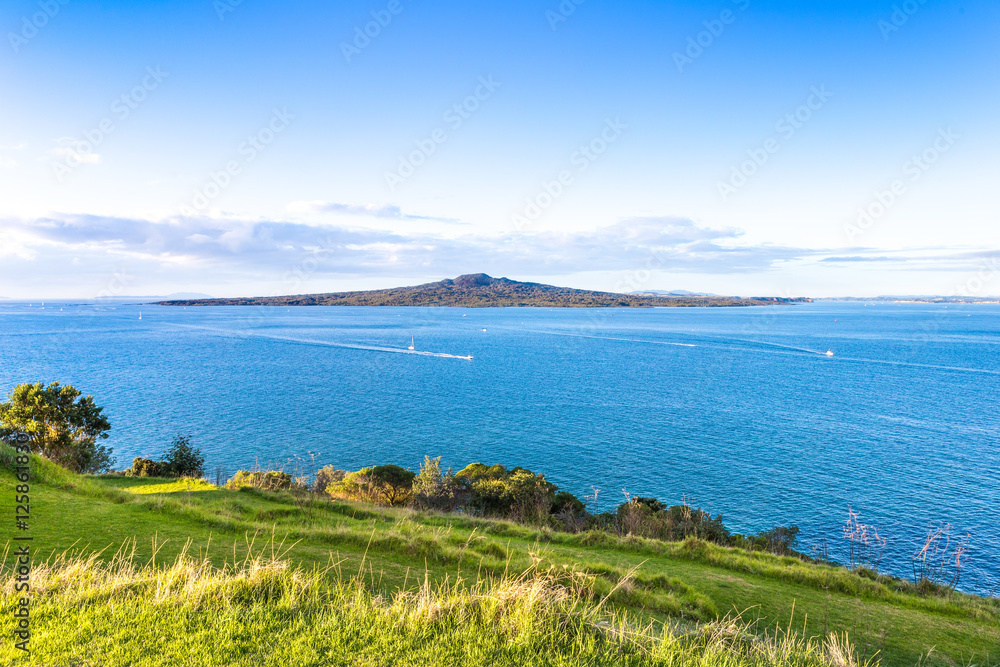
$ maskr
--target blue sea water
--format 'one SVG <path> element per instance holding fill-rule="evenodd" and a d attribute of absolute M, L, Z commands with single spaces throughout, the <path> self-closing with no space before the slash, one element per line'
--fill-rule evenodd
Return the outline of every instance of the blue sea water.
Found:
<path fill-rule="evenodd" d="M 912 555 L 930 526 L 951 523 L 953 540 L 969 533 L 971 549 L 960 589 L 988 593 L 1000 587 L 1000 423 L 996 401 L 1000 387 L 1000 306 L 826 302 L 761 308 L 567 309 L 363 308 L 188 308 L 128 305 L 0 303 L 0 395 L 22 382 L 62 381 L 93 395 L 112 421 L 111 444 L 123 468 L 136 456 L 157 457 L 180 432 L 207 453 L 209 473 L 220 465 L 228 473 L 257 464 L 307 472 L 327 464 L 350 469 L 390 461 L 416 470 L 426 453 L 457 469 L 475 461 L 525 466 L 581 497 L 597 490 L 602 511 L 624 500 L 623 491 L 676 503 L 683 499 L 721 514 L 727 527 L 740 533 L 797 523 L 803 549 L 827 548 L 832 557 L 847 560 L 843 529 L 850 507 L 888 539 L 883 567 L 900 576 L 910 576 Z"/>

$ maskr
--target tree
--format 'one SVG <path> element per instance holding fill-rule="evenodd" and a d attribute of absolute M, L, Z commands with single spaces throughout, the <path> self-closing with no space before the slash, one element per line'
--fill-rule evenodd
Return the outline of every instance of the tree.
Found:
<path fill-rule="evenodd" d="M 282 471 L 250 471 L 240 470 L 226 483 L 225 488 L 232 490 L 239 490 L 248 487 L 272 491 L 287 490 L 291 488 L 293 481 L 291 475 Z"/>
<path fill-rule="evenodd" d="M 164 463 L 160 461 L 156 461 L 140 457 L 136 457 L 133 461 L 131 468 L 125 471 L 126 476 L 141 477 L 162 477 L 167 476 Z"/>
<path fill-rule="evenodd" d="M 419 507 L 448 511 L 454 510 L 458 503 L 458 488 L 453 470 L 449 468 L 446 473 L 441 470 L 441 457 L 431 458 L 425 455 L 425 460 L 412 484 L 412 494 L 415 504 Z"/>
<path fill-rule="evenodd" d="M 375 485 L 375 492 L 390 506 L 403 504 L 409 499 L 416 474 L 397 465 L 374 466 L 369 474 Z"/>
<path fill-rule="evenodd" d="M 585 511 L 585 504 L 574 495 L 567 491 L 563 490 L 555 493 L 551 504 L 550 513 L 557 514 L 565 510 L 575 513 L 579 513 Z"/>
<path fill-rule="evenodd" d="M 205 458 L 199 449 L 193 448 L 190 443 L 190 436 L 176 435 L 171 446 L 164 455 L 163 463 L 169 476 L 183 476 L 200 477 L 204 475 L 204 468 Z"/>
<path fill-rule="evenodd" d="M 388 505 L 403 505 L 410 499 L 415 473 L 395 465 L 386 465 L 382 466 L 366 467 L 358 471 L 346 474 L 342 479 L 328 484 L 325 490 L 328 495 L 349 499 Z"/>
<path fill-rule="evenodd" d="M 338 469 L 331 465 L 327 465 L 317 471 L 313 491 L 318 494 L 323 494 L 330 485 L 338 482 L 344 479 L 347 474 L 345 470 Z"/>
<path fill-rule="evenodd" d="M 81 397 L 81 392 L 70 385 L 62 386 L 56 382 L 46 386 L 42 383 L 17 385 L 5 403 L 0 404 L 0 428 L 5 431 L 22 433 L 31 437 L 31 450 L 62 466 L 79 473 L 97 473 L 110 470 L 114 463 L 111 448 L 98 444 L 98 440 L 106 439 L 111 427 L 101 408 L 95 405 L 92 396 Z"/>
<path fill-rule="evenodd" d="M 325 489 L 325 493 L 335 498 L 343 498 L 368 502 L 378 502 L 379 499 L 375 491 L 374 482 L 371 477 L 372 467 L 366 467 L 357 471 L 348 473 L 339 479 L 329 482 Z"/>
<path fill-rule="evenodd" d="M 487 516 L 504 516 L 520 521 L 543 521 L 551 509 L 556 487 L 545 480 L 544 475 L 537 475 L 526 469 L 519 467 L 508 470 L 500 464 L 489 466 L 479 463 L 473 463 L 457 473 L 455 477 L 456 481 L 466 484 L 470 490 L 469 507 L 480 514 Z"/>
<path fill-rule="evenodd" d="M 757 533 L 755 542 L 759 544 L 772 553 L 780 555 L 794 555 L 798 536 L 800 529 L 795 525 L 786 527 L 782 526 L 778 526 L 766 531 L 761 531 Z"/>

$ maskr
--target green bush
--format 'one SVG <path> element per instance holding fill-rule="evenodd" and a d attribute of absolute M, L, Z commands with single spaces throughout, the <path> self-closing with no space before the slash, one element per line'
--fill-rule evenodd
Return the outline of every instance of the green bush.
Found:
<path fill-rule="evenodd" d="M 658 499 L 646 497 L 637 497 L 632 500 L 637 503 L 648 507 L 651 511 L 655 512 L 667 509 L 665 505 L 660 501 Z"/>
<path fill-rule="evenodd" d="M 668 541 L 677 541 L 693 537 L 727 546 L 731 541 L 730 532 L 723 526 L 721 515 L 713 518 L 708 512 L 685 504 L 666 507 L 659 501 L 654 499 L 637 497 L 617 507 L 612 524 L 617 533 L 624 535 L 629 534 Z"/>
<path fill-rule="evenodd" d="M 440 462 L 442 457 L 432 458 L 425 456 L 425 460 L 414 480 L 412 486 L 412 501 L 414 505 L 420 508 L 444 511 L 454 511 L 461 501 L 461 489 L 455 478 L 453 470 L 449 468 L 446 472 L 442 472 Z"/>
<path fill-rule="evenodd" d="M 454 475 L 457 482 L 466 486 L 469 492 L 466 507 L 476 513 L 486 516 L 504 517 L 524 522 L 539 523 L 548 523 L 548 517 L 552 509 L 556 486 L 546 481 L 543 475 L 537 475 L 526 469 L 519 467 L 508 470 L 500 464 L 489 466 L 479 463 L 473 463 Z"/>
<path fill-rule="evenodd" d="M 313 491 L 318 494 L 323 494 L 331 484 L 341 481 L 347 475 L 346 471 L 336 468 L 332 465 L 327 465 L 317 471 L 313 487 Z"/>
<path fill-rule="evenodd" d="M 571 493 L 567 491 L 559 491 L 554 494 L 551 508 L 549 513 L 556 514 L 565 510 L 575 513 L 579 513 L 584 511 L 585 507 L 584 503 Z"/>
<path fill-rule="evenodd" d="M 400 506 L 409 503 L 412 493 L 412 485 L 416 474 L 396 465 L 367 467 L 355 472 L 349 473 L 340 480 L 327 486 L 326 491 L 330 496 L 390 506 Z"/>
<path fill-rule="evenodd" d="M 171 448 L 167 450 L 163 458 L 163 463 L 169 475 L 181 477 L 187 476 L 194 477 L 202 477 L 204 473 L 205 458 L 199 449 L 193 448 L 190 443 L 190 436 L 177 435 L 174 439 Z"/>
<path fill-rule="evenodd" d="M 247 487 L 272 491 L 279 490 L 289 490 L 292 486 L 292 475 L 281 471 L 248 471 L 240 470 L 226 483 L 225 488 L 232 490 L 237 490 Z"/>
<path fill-rule="evenodd" d="M 162 462 L 140 457 L 136 457 L 133 461 L 132 466 L 124 472 L 127 476 L 138 477 L 163 477 L 167 476 L 167 470 Z"/>
<path fill-rule="evenodd" d="M 341 479 L 328 485 L 324 491 L 331 497 L 373 503 L 377 503 L 378 499 L 373 490 L 373 482 L 370 477 L 371 467 L 366 467 L 354 472 L 349 472 Z"/>
<path fill-rule="evenodd" d="M 788 527 L 778 526 L 766 531 L 759 531 L 755 537 L 755 541 L 761 548 L 777 555 L 797 555 L 795 548 L 799 531 L 797 526 L 793 525 Z"/>

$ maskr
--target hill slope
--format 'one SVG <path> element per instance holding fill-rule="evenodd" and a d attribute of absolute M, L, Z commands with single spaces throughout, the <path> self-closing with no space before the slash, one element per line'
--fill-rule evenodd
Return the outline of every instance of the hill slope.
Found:
<path fill-rule="evenodd" d="M 449 306 L 474 307 L 628 307 L 701 306 L 746 306 L 807 301 L 807 299 L 673 296 L 648 296 L 583 290 L 497 278 L 481 274 L 470 274 L 421 285 L 380 290 L 284 296 L 178 300 L 162 301 L 159 305 L 210 306 L 237 305 L 274 306 Z"/>
<path fill-rule="evenodd" d="M 583 578 L 578 592 L 595 601 L 609 595 L 606 611 L 628 612 L 634 624 L 665 621 L 691 633 L 722 615 L 740 613 L 758 635 L 790 626 L 805 637 L 824 637 L 833 632 L 849 632 L 859 653 L 869 656 L 881 649 L 882 665 L 912 665 L 933 648 L 924 665 L 976 664 L 995 667 L 1000 653 L 1000 602 L 960 595 L 944 598 L 900 594 L 883 584 L 839 568 L 721 547 L 695 540 L 673 543 L 593 533 L 572 535 L 496 521 L 395 509 L 259 491 L 226 491 L 207 484 L 140 478 L 87 478 L 73 475 L 36 458 L 31 492 L 33 545 L 41 557 L 73 548 L 109 561 L 125 540 L 134 540 L 134 562 L 170 563 L 182 552 L 200 555 L 217 565 L 244 561 L 249 553 L 269 552 L 298 567 L 334 567 L 325 574 L 335 581 L 364 574 L 364 589 L 377 596 L 407 590 L 416 596 L 424 582 L 457 582 L 551 567 Z M 142 601 L 150 575 L 133 569 L 107 586 L 107 592 L 84 593 L 73 603 L 40 597 L 33 621 L 33 646 L 41 657 L 34 664 L 78 664 L 175 664 L 165 652 L 162 661 L 128 662 L 129 649 L 147 650 L 151 632 L 172 651 L 192 651 L 191 646 L 216 646 L 206 638 L 234 631 L 247 652 L 246 664 L 276 664 L 277 649 L 292 639 L 287 632 L 258 637 L 253 634 L 254 615 L 230 609 L 218 619 L 201 608 L 178 614 L 169 602 Z M 273 604 L 255 610 L 261 628 L 303 627 L 305 612 L 280 603 L 288 586 L 282 565 L 237 576 L 236 588 L 277 568 L 267 590 L 278 596 Z M 310 659 L 300 664 L 384 664 L 356 653 L 333 660 Z M 9 469 L 0 469 L 0 494 L 13 499 L 15 483 Z M 472 649 L 465 639 L 448 636 L 456 656 Z M 0 640 L 0 660 L 14 655 L 9 639 Z M 582 660 L 552 655 L 546 662 L 577 664 Z M 441 620 L 460 633 L 463 625 L 449 616 Z M 732 666 L 791 663 L 732 661 Z M 113 649 L 122 660 L 99 660 Z M 660 664 L 635 658 L 621 664 Z M 330 629 L 326 614 L 313 619 Z M 218 625 L 226 619 L 251 626 Z M 66 649 L 68 633 L 74 633 L 74 645 Z M 198 664 L 229 664 L 200 658 Z M 13 606 L 9 587 L 4 603 Z M 127 601 L 114 597 L 124 589 Z M 625 577 L 627 585 L 614 588 Z"/>

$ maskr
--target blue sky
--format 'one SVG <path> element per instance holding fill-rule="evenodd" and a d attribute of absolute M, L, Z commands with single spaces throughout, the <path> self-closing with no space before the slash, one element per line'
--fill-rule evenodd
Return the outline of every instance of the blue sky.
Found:
<path fill-rule="evenodd" d="M 120 2 L 6 0 L 0 24 L 0 296 L 26 299 L 199 291 L 217 296 L 364 289 L 417 283 L 474 271 L 596 290 L 683 289 L 754 295 L 1000 294 L 996 155 L 1000 154 L 999 5 L 991 1 L 780 2 L 736 1 L 431 3 L 414 0 L 284 4 L 259 0 Z"/>

